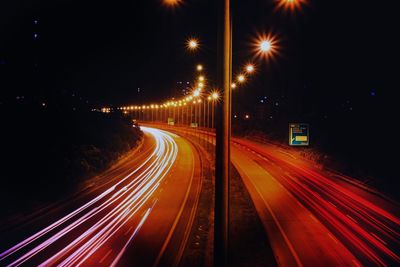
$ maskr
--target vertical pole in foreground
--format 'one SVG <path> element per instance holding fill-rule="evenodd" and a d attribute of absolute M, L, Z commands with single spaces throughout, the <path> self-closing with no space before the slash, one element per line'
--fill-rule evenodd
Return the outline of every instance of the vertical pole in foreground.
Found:
<path fill-rule="evenodd" d="M 214 261 L 214 266 L 223 267 L 228 266 L 228 249 L 229 217 L 229 190 L 230 168 L 230 148 L 231 126 L 231 86 L 232 66 L 231 57 L 232 53 L 231 38 L 231 19 L 230 0 L 220 0 L 222 8 L 220 13 L 221 19 L 221 29 L 222 33 L 220 40 L 222 46 L 220 58 L 219 79 L 218 79 L 220 88 L 223 89 L 222 101 L 222 105 L 217 105 L 218 109 L 217 137 L 216 148 L 216 166 L 215 189 L 215 222 Z"/>

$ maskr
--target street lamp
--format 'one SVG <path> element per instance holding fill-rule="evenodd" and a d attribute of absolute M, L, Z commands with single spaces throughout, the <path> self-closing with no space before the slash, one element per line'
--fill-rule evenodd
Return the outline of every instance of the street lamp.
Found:
<path fill-rule="evenodd" d="M 197 39 L 193 38 L 189 39 L 187 42 L 187 46 L 188 50 L 192 50 L 193 51 L 198 49 L 199 45 L 199 41 Z"/>
<path fill-rule="evenodd" d="M 214 100 L 218 100 L 219 98 L 220 97 L 218 92 L 214 92 L 211 94 L 211 98 Z"/>
<path fill-rule="evenodd" d="M 271 46 L 271 41 L 267 40 L 262 40 L 260 44 L 260 50 L 263 52 L 268 52 L 271 50 L 272 44 Z"/>
<path fill-rule="evenodd" d="M 253 45 L 255 54 L 259 57 L 268 59 L 269 58 L 273 58 L 278 52 L 278 41 L 276 37 L 271 34 L 261 34 L 263 35 L 258 35 Z"/>
<path fill-rule="evenodd" d="M 237 80 L 239 83 L 243 83 L 247 80 L 246 79 L 245 75 L 241 74 L 239 75 L 238 75 Z"/>
<path fill-rule="evenodd" d="M 283 9 L 287 11 L 293 12 L 302 8 L 302 5 L 304 5 L 308 3 L 308 0 L 278 0 L 276 8 L 279 9 Z"/>
<path fill-rule="evenodd" d="M 248 64 L 245 69 L 246 69 L 246 72 L 250 74 L 254 72 L 255 70 L 255 68 L 253 64 Z"/>
<path fill-rule="evenodd" d="M 194 91 L 193 94 L 194 97 L 199 97 L 200 95 L 200 90 L 198 89 Z"/>
<path fill-rule="evenodd" d="M 175 7 L 182 3 L 182 0 L 163 0 L 164 5 L 171 7 Z"/>

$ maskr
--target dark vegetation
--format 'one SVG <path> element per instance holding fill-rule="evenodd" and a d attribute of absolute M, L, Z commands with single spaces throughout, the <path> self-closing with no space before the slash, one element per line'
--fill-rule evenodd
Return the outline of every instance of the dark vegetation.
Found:
<path fill-rule="evenodd" d="M 397 171 L 397 156 L 393 156 L 393 152 L 397 153 L 397 143 L 395 136 L 394 124 L 396 120 L 390 105 L 384 98 L 367 96 L 363 103 L 359 103 L 352 111 L 349 107 L 330 108 L 335 104 L 326 105 L 327 110 L 331 108 L 327 113 L 319 114 L 315 112 L 316 107 L 311 103 L 300 111 L 293 108 L 294 103 L 282 101 L 278 109 L 267 104 L 263 110 L 247 108 L 248 112 L 256 115 L 248 120 L 237 118 L 234 122 L 234 133 L 241 135 L 259 136 L 283 145 L 288 146 L 289 123 L 300 122 L 310 124 L 310 146 L 306 148 L 295 148 L 302 151 L 306 157 L 325 167 L 333 169 L 355 178 L 370 186 L 379 190 L 399 201 L 398 191 L 400 187 Z"/>
<path fill-rule="evenodd" d="M 116 113 L 106 114 L 85 109 L 76 110 L 47 105 L 21 105 L 1 107 L 1 123 L 0 144 L 2 153 L 0 198 L 2 203 L 12 203 L 12 205 L 4 205 L 2 211 L 2 217 L 11 213 L 29 211 L 29 209 L 38 204 L 54 201 L 71 192 L 84 180 L 108 167 L 124 153 L 137 146 L 143 134 L 138 127 L 133 126 L 131 121 Z"/>

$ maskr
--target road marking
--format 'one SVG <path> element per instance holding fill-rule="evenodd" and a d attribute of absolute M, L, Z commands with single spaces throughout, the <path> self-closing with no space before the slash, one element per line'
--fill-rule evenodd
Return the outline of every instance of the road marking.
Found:
<path fill-rule="evenodd" d="M 170 230 L 158 255 L 153 265 L 153 267 L 158 266 L 159 263 L 170 241 L 179 221 L 186 205 L 187 201 L 189 197 L 190 190 L 192 186 L 194 173 L 195 169 L 195 165 L 193 152 L 191 149 L 191 155 L 193 164 L 192 166 L 191 177 L 186 194 L 185 194 L 183 202 L 180 208 L 173 224 Z"/>
<path fill-rule="evenodd" d="M 371 232 L 369 233 L 379 241 L 385 245 L 386 245 L 388 244 L 376 235 L 373 233 Z"/>
<path fill-rule="evenodd" d="M 111 254 L 112 250 L 111 248 L 103 257 L 104 258 L 100 258 L 102 259 L 99 261 L 100 264 Z"/>
<path fill-rule="evenodd" d="M 328 232 L 328 236 L 337 244 L 339 243 L 336 238 L 329 233 Z"/>
<path fill-rule="evenodd" d="M 346 216 L 354 222 L 358 224 L 358 222 L 353 218 L 349 215 L 346 214 Z"/>
<path fill-rule="evenodd" d="M 309 215 L 312 219 L 313 220 L 317 223 L 319 222 L 314 215 L 310 214 Z"/>
<path fill-rule="evenodd" d="M 329 200 L 328 203 L 329 203 L 336 208 L 337 208 L 337 206 L 331 202 Z"/>
<path fill-rule="evenodd" d="M 296 157 L 289 153 L 285 151 L 279 150 L 278 149 L 279 152 L 288 156 L 294 159 L 298 159 Z"/>
<path fill-rule="evenodd" d="M 353 259 L 352 262 L 355 266 L 360 267 L 361 267 L 363 266 L 359 264 L 357 260 Z"/>
<path fill-rule="evenodd" d="M 261 198 L 263 201 L 275 223 L 275 224 L 278 228 L 278 229 L 287 245 L 298 266 L 302 267 L 303 265 L 297 253 L 289 239 L 275 214 L 270 206 L 261 193 L 258 188 L 251 179 L 248 178 L 248 179 L 258 193 Z M 270 176 L 275 180 L 275 178 L 273 178 L 271 174 Z"/>
<path fill-rule="evenodd" d="M 129 233 L 133 228 L 133 226 L 129 228 L 124 234 L 124 235 L 128 235 Z"/>

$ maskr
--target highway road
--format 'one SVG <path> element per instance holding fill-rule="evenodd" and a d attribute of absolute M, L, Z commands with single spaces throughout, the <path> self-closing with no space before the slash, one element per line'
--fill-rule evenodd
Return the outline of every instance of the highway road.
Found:
<path fill-rule="evenodd" d="M 77 194 L 68 199 L 44 209 L 15 223 L 15 227 L 1 233 L 0 266 L 149 266 L 160 263 L 171 266 L 177 263 L 184 250 L 197 205 L 201 182 L 198 156 L 188 142 L 173 134 L 152 128 L 142 127 L 146 135 L 141 149 L 128 156 L 109 170 L 92 180 Z"/>
<path fill-rule="evenodd" d="M 273 144 L 255 142 L 245 139 L 233 138 L 231 149 L 232 162 L 242 178 L 249 192 L 269 238 L 278 265 L 283 266 L 400 266 L 400 208 L 399 204 L 364 186 L 352 179 L 331 171 L 322 170 L 313 163 L 302 158 L 296 150 L 289 150 Z M 186 134 L 191 131 L 196 137 L 208 140 L 215 144 L 214 134 L 203 131 L 186 130 Z"/>
<path fill-rule="evenodd" d="M 232 161 L 244 180 L 267 231 L 278 263 L 282 266 L 393 266 L 400 265 L 400 207 L 395 203 L 387 200 L 374 192 L 366 190 L 340 175 L 318 169 L 311 163 L 288 151 L 271 144 L 263 144 L 241 139 L 234 139 L 235 143 L 232 147 Z"/>

